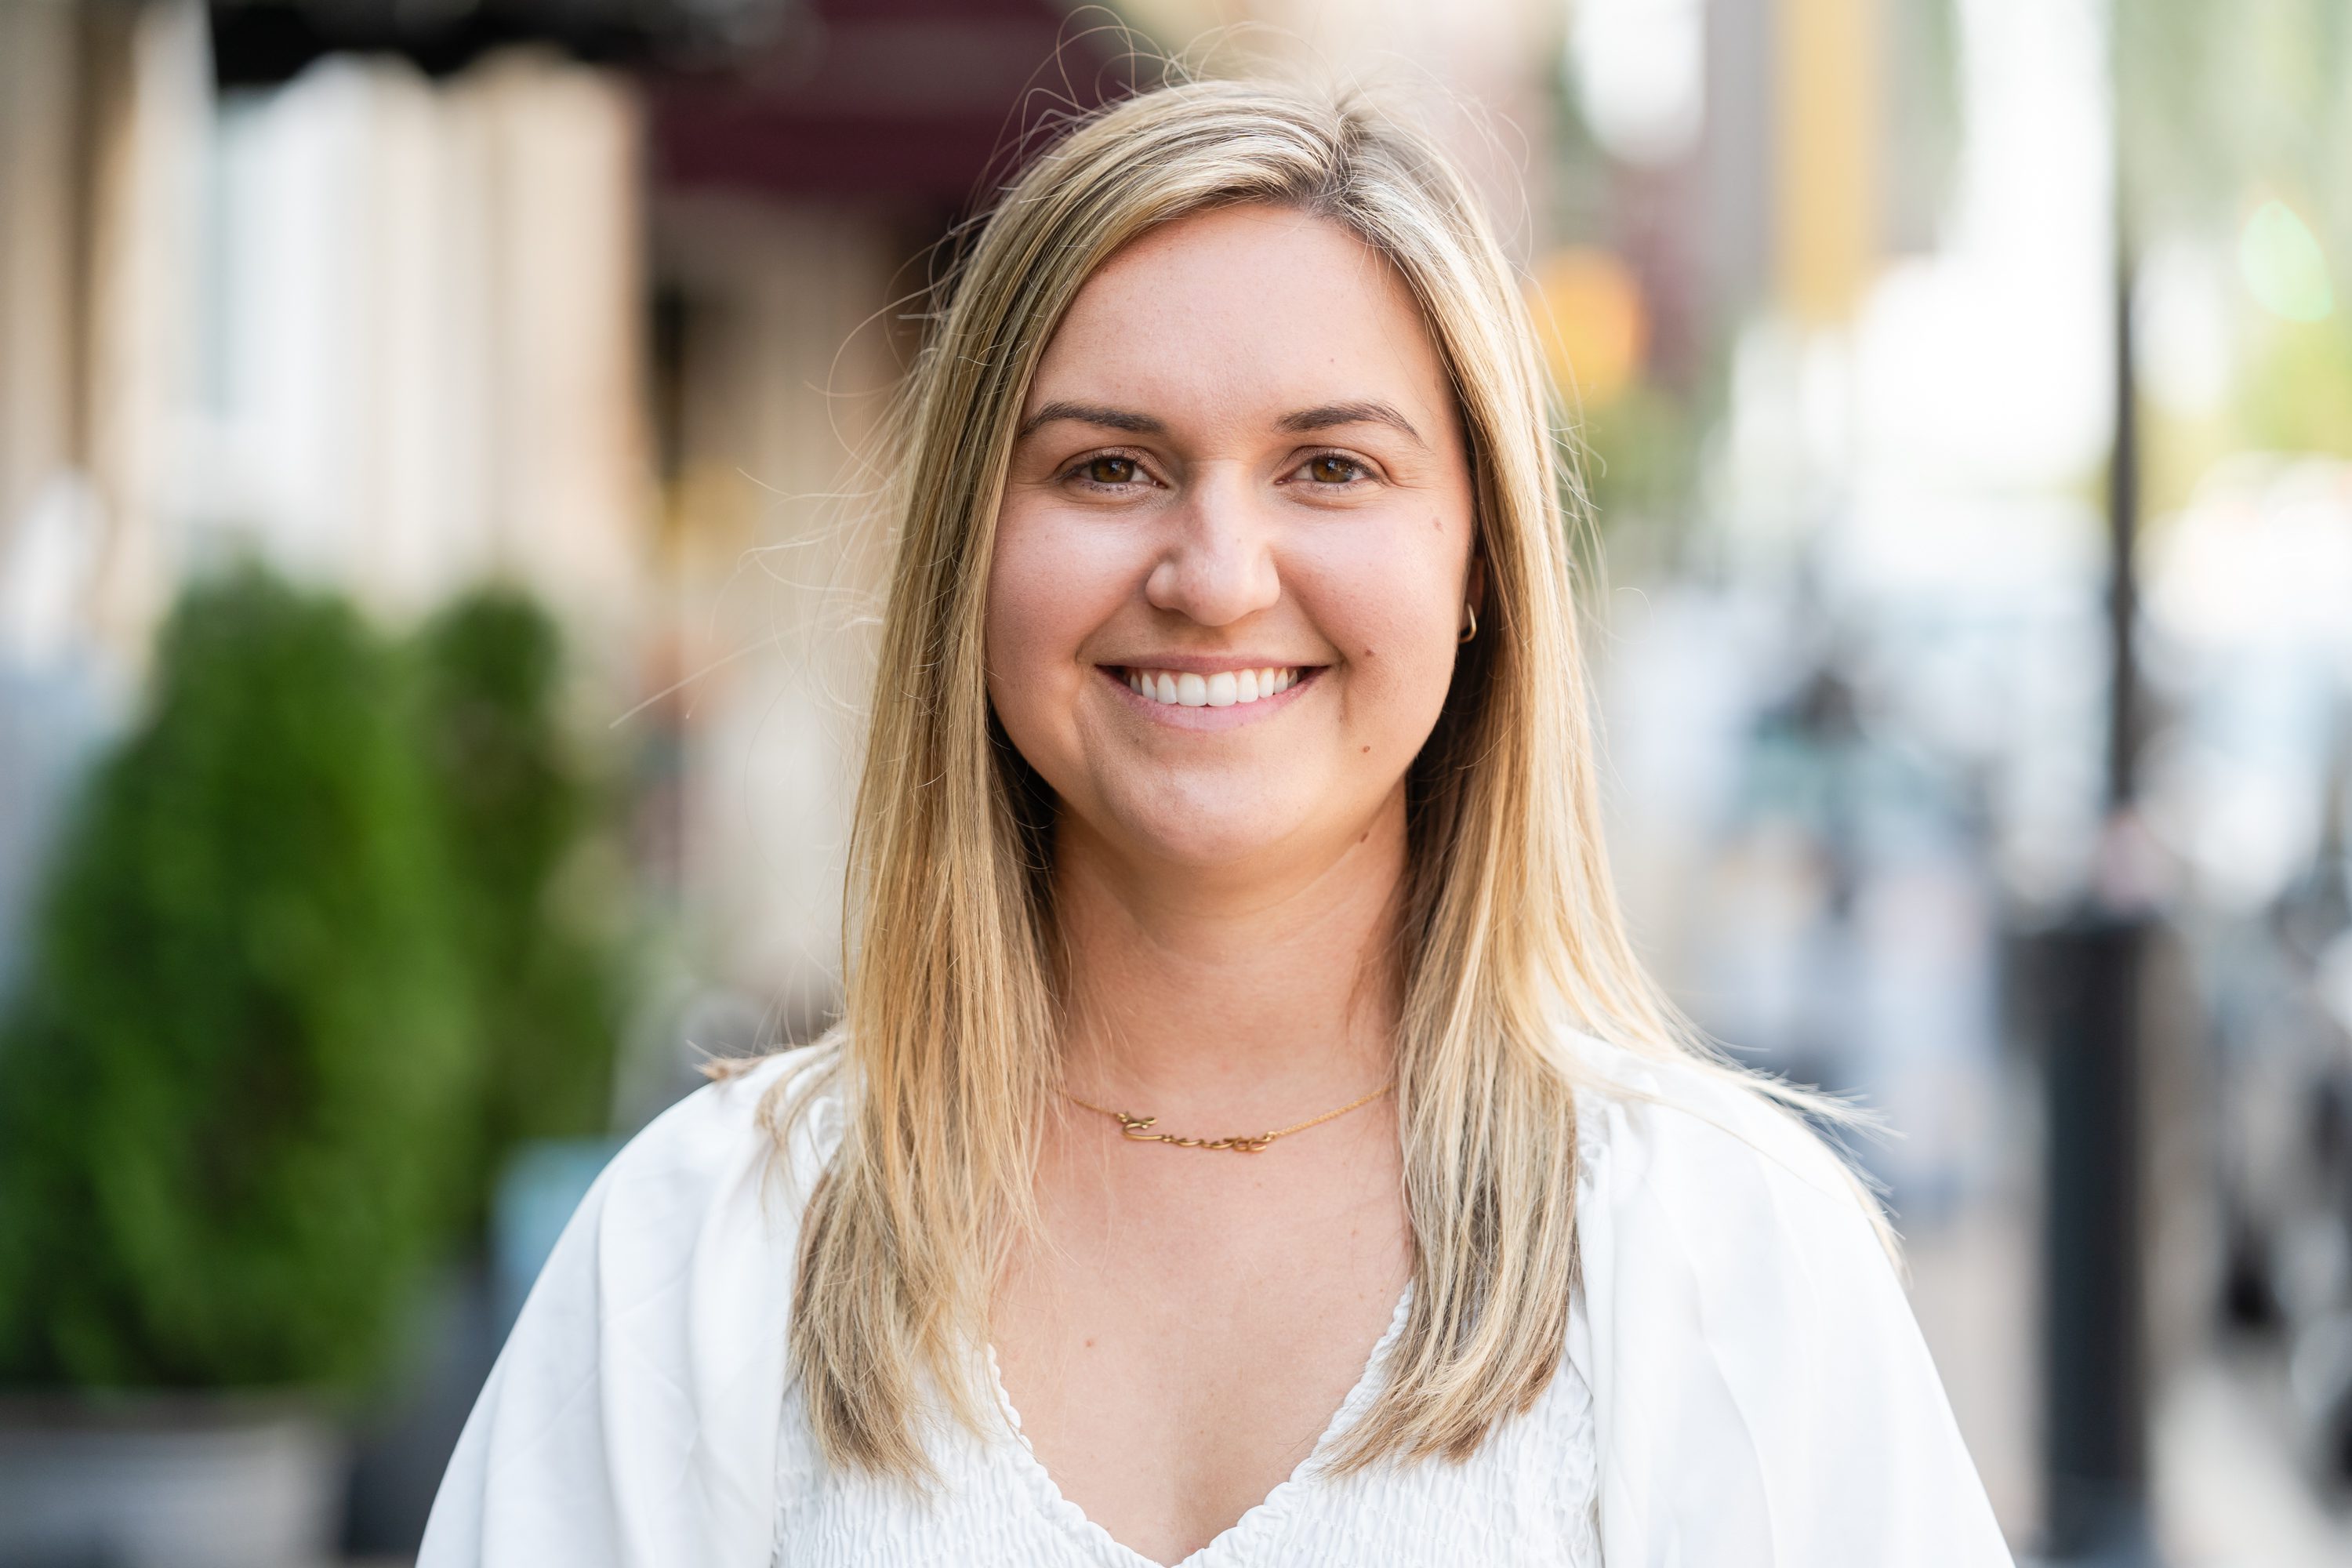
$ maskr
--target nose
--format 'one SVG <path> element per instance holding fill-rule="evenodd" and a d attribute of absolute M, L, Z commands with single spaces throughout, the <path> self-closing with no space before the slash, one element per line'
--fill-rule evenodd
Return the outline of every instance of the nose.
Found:
<path fill-rule="evenodd" d="M 1153 607 L 1178 613 L 1202 626 L 1223 626 L 1275 605 L 1280 595 L 1270 522 L 1251 501 L 1246 484 L 1230 478 L 1202 481 L 1168 519 L 1173 532 L 1146 578 L 1145 595 Z"/>

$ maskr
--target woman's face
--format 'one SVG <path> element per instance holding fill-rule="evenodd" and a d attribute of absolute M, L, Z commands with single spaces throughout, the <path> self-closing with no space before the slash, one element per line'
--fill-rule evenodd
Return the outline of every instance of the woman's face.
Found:
<path fill-rule="evenodd" d="M 1473 500 L 1468 463 L 1446 375 L 1412 296 L 1384 259 L 1332 221 L 1255 205 L 1198 215 L 1160 227 L 1113 257 L 1085 284 L 1042 356 L 1013 454 L 990 574 L 986 632 L 990 696 L 1012 742 L 1057 795 L 1066 821 L 1126 856 L 1204 869 L 1354 842 L 1391 798 L 1436 721 L 1451 679 L 1471 576 Z"/>

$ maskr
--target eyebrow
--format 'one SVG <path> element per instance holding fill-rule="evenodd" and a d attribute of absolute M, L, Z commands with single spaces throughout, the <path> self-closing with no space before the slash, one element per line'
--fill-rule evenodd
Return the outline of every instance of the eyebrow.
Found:
<path fill-rule="evenodd" d="M 1101 405 L 1067 401 L 1049 402 L 1019 426 L 1018 437 L 1024 438 L 1049 422 L 1070 421 L 1142 435 L 1165 435 L 1168 429 L 1162 421 L 1145 414 Z"/>
<path fill-rule="evenodd" d="M 1368 400 L 1327 404 L 1285 415 L 1275 422 L 1276 430 L 1295 434 L 1311 433 L 1355 424 L 1374 423 L 1391 426 L 1426 448 L 1426 443 L 1412 424 L 1390 404 Z M 1019 426 L 1018 438 L 1024 438 L 1050 422 L 1070 421 L 1140 435 L 1166 435 L 1167 426 L 1153 416 L 1109 405 L 1056 399 L 1045 405 Z"/>
<path fill-rule="evenodd" d="M 1370 423 L 1389 425 L 1426 448 L 1426 443 L 1412 424 L 1391 405 L 1375 401 L 1357 401 L 1325 405 L 1287 415 L 1276 421 L 1276 428 L 1288 433 L 1309 433 L 1353 424 Z"/>

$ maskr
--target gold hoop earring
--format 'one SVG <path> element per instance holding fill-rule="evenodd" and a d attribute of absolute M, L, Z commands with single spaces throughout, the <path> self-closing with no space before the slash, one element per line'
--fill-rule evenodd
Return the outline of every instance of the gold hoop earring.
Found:
<path fill-rule="evenodd" d="M 1475 606 L 1465 602 L 1465 608 L 1467 618 L 1466 626 L 1457 635 L 1457 642 L 1465 644 L 1473 639 L 1477 635 L 1478 626 Z"/>

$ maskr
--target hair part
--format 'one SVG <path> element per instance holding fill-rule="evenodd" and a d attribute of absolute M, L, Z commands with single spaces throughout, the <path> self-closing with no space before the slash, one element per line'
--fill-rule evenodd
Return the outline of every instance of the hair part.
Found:
<path fill-rule="evenodd" d="M 1574 1027 L 1651 1058 L 1688 1062 L 1788 1106 L 1851 1121 L 1850 1107 L 1747 1072 L 1725 1059 L 1666 1000 L 1632 950 L 1604 856 L 1590 696 L 1577 643 L 1570 529 L 1589 521 L 1516 279 L 1466 184 L 1429 137 L 1364 97 L 1258 82 L 1193 79 L 1130 97 L 1080 122 L 1009 188 L 961 264 L 896 410 L 895 551 L 852 839 L 845 1004 L 835 1070 L 845 1096 L 844 1135 L 804 1213 L 789 1351 L 819 1444 L 831 1461 L 916 1481 L 928 1477 L 926 1385 L 975 1429 L 992 1405 L 978 1376 L 992 1289 L 1013 1242 L 1032 1230 L 1038 1134 L 1057 1086 L 1064 1007 L 1050 899 L 1050 799 L 993 721 L 986 691 L 982 628 L 996 518 L 1017 422 L 1038 359 L 1075 295 L 1108 257 L 1150 229 L 1218 206 L 1268 203 L 1331 219 L 1387 259 L 1412 290 L 1451 380 L 1472 463 L 1486 634 L 1465 647 L 1436 728 L 1407 774 L 1409 851 L 1392 961 L 1400 1002 L 1395 1076 L 1414 1292 L 1385 1384 L 1335 1459 L 1345 1469 L 1389 1458 L 1469 1455 L 1499 1419 L 1528 1405 L 1558 1370 L 1577 1269 L 1576 1067 L 1561 1042 Z M 816 1080 L 794 1074 L 768 1108 L 780 1143 Z"/>

